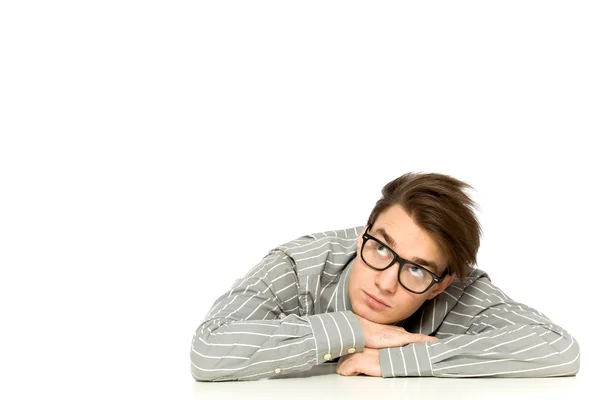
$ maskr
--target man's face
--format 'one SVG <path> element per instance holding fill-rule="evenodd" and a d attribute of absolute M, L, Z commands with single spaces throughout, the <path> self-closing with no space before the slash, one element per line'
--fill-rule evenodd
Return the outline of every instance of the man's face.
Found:
<path fill-rule="evenodd" d="M 364 263 L 361 257 L 361 248 L 363 241 L 361 232 L 357 245 L 357 255 L 349 277 L 349 296 L 353 312 L 371 321 L 383 324 L 391 324 L 404 320 L 414 313 L 427 299 L 432 299 L 438 294 L 444 291 L 452 281 L 453 277 L 449 275 L 441 282 L 432 286 L 429 290 L 421 294 L 415 294 L 405 289 L 398 281 L 399 264 L 395 263 L 390 267 L 382 271 L 374 270 Z M 411 217 L 399 205 L 393 205 L 380 214 L 368 233 L 375 237 L 387 245 L 401 257 L 408 260 L 418 257 L 424 260 L 433 261 L 439 268 L 425 267 L 440 277 L 447 266 L 447 260 L 439 248 L 427 233 L 415 224 Z M 394 246 L 386 240 L 380 229 L 384 230 L 398 245 Z M 376 306 L 368 296 L 374 296 L 383 302 L 386 306 Z"/>

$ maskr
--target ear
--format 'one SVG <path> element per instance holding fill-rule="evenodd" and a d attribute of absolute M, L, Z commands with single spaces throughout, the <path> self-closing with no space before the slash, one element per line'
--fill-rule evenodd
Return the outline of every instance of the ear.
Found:
<path fill-rule="evenodd" d="M 363 235 L 366 231 L 368 225 L 368 221 L 364 224 L 363 228 L 358 237 L 357 246 L 359 248 L 361 247 L 362 243 L 362 239 Z"/>
<path fill-rule="evenodd" d="M 430 300 L 437 296 L 437 295 L 441 293 L 451 284 L 454 279 L 454 275 L 452 274 L 448 274 L 442 281 L 435 285 L 433 289 L 428 296 L 427 299 Z"/>
<path fill-rule="evenodd" d="M 362 235 L 366 232 L 368 224 L 368 221 L 366 222 L 365 223 L 362 230 L 360 234 L 360 237 L 362 237 Z"/>

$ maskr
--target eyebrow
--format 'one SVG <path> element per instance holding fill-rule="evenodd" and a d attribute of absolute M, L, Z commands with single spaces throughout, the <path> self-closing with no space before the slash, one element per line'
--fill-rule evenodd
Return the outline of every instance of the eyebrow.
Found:
<path fill-rule="evenodd" d="M 419 257 L 414 257 L 410 260 L 422 266 L 426 266 L 434 269 L 434 271 L 436 274 L 439 269 L 436 263 L 433 261 L 426 260 Z M 396 241 L 382 228 L 379 228 L 374 231 L 374 233 L 378 233 L 383 236 L 384 240 L 393 247 L 397 248 L 398 246 Z"/>

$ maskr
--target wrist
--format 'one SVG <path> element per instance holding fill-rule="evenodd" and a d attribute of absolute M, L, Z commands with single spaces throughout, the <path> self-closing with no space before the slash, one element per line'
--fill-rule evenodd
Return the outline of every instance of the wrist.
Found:
<path fill-rule="evenodd" d="M 373 344 L 371 340 L 372 334 L 372 330 L 373 322 L 363 317 L 356 314 L 355 314 L 360 324 L 363 331 L 364 339 L 364 346 L 367 347 L 372 348 Z"/>

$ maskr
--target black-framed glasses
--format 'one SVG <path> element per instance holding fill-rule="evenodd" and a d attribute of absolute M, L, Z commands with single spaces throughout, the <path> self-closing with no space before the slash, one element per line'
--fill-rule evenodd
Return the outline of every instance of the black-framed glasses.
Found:
<path fill-rule="evenodd" d="M 361 248 L 361 259 L 371 268 L 381 271 L 391 267 L 394 263 L 398 262 L 400 266 L 398 273 L 398 281 L 404 288 L 413 293 L 417 294 L 421 294 L 425 292 L 435 284 L 443 280 L 450 273 L 447 267 L 442 276 L 438 276 L 424 267 L 417 264 L 411 261 L 404 259 L 397 254 L 387 245 L 378 239 L 367 233 L 371 226 L 370 224 L 363 235 L 363 242 Z"/>

